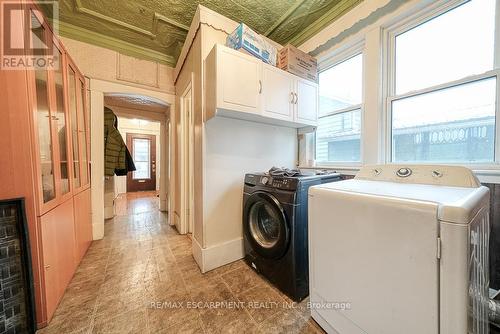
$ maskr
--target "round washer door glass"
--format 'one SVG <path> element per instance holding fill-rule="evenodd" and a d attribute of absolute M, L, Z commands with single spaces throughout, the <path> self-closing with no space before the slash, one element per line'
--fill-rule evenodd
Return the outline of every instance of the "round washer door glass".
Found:
<path fill-rule="evenodd" d="M 262 256 L 270 258 L 277 258 L 282 256 L 286 251 L 288 245 L 289 231 L 285 215 L 280 203 L 271 195 L 263 193 L 256 193 L 251 196 L 245 206 L 244 219 L 244 225 L 246 236 L 252 245 L 253 249 Z"/>
<path fill-rule="evenodd" d="M 283 224 L 280 212 L 273 206 L 267 202 L 261 201 L 256 203 L 250 208 L 249 219 L 249 226 L 252 237 L 261 247 L 267 248 L 271 248 L 275 246 L 279 240 L 281 232 L 280 224 L 281 226 Z"/>

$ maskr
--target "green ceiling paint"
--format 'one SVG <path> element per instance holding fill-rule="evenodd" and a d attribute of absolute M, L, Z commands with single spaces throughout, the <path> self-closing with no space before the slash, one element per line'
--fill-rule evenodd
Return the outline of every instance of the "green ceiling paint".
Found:
<path fill-rule="evenodd" d="M 298 33 L 290 39 L 289 43 L 298 46 L 302 44 L 317 33 L 356 6 L 364 0 L 346 0 L 340 2 L 322 15 L 318 20 L 310 25 L 303 31 Z"/>
<path fill-rule="evenodd" d="M 82 28 L 64 22 L 60 22 L 59 27 L 59 32 L 62 36 L 74 39 L 94 45 L 104 47 L 121 53 L 125 55 L 131 56 L 136 58 L 154 61 L 173 67 L 176 61 L 171 56 L 146 48 L 142 47 L 111 37 L 104 35 Z"/>
<path fill-rule="evenodd" d="M 111 49 L 139 58 L 157 61 L 172 66 L 176 63 L 180 48 L 186 37 L 189 26 L 199 4 L 207 7 L 238 22 L 244 22 L 258 32 L 266 35 L 281 44 L 292 42 L 297 46 L 363 0 L 277 0 L 273 1 L 261 0 L 201 0 L 197 1 L 177 0 L 59 0 L 59 10 L 60 32 L 64 36 Z"/>

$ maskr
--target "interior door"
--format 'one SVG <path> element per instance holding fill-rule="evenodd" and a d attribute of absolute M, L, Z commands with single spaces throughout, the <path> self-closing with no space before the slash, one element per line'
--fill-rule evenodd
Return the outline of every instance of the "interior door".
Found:
<path fill-rule="evenodd" d="M 156 189 L 156 136 L 154 135 L 141 134 L 127 133 L 127 146 L 131 154 L 133 160 L 137 170 L 127 174 L 127 192 L 144 191 L 152 191 Z"/>
<path fill-rule="evenodd" d="M 292 102 L 294 101 L 293 88 L 293 83 L 294 81 L 288 73 L 277 68 L 269 66 L 263 66 L 262 76 L 263 78 L 263 109 L 264 115 L 274 118 L 278 118 L 286 120 L 293 121 L 293 106 Z"/>

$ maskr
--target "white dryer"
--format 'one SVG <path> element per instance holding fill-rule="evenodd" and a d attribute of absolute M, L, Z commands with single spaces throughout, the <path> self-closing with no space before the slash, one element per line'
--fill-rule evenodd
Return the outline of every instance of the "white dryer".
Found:
<path fill-rule="evenodd" d="M 396 165 L 365 166 L 354 179 L 311 187 L 309 191 L 309 243 L 310 297 L 312 317 L 329 333 L 352 334 L 488 334 L 488 314 L 489 190 L 480 183 L 469 169 L 454 166 Z"/>

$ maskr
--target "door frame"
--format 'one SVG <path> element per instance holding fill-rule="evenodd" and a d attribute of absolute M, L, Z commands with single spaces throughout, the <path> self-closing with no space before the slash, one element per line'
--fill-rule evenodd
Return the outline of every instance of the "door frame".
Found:
<path fill-rule="evenodd" d="M 192 78 L 180 96 L 180 144 L 180 176 L 181 174 L 180 191 L 180 218 L 176 226 L 180 234 L 192 233 L 194 229 L 194 110 L 193 99 L 194 101 Z M 189 103 L 190 108 L 186 108 L 186 103 Z"/>
<path fill-rule="evenodd" d="M 131 84 L 127 84 L 92 78 L 88 78 L 89 82 L 90 97 L 91 127 L 92 131 L 91 136 L 91 162 L 92 170 L 91 177 L 93 239 L 98 240 L 104 238 L 104 142 L 102 138 L 102 134 L 104 130 L 104 95 L 115 93 L 141 95 L 158 99 L 162 101 L 169 106 L 169 112 L 164 115 L 161 119 L 157 119 L 161 126 L 165 126 L 170 120 L 171 115 L 176 107 L 176 97 L 175 93 L 170 93 L 137 87 Z M 160 211 L 165 211 L 166 208 L 172 208 L 171 202 L 174 196 L 167 196 L 167 191 L 173 189 L 171 188 L 170 171 L 171 163 L 166 160 L 172 150 L 173 143 L 169 140 L 160 153 L 160 164 L 161 168 L 160 179 Z M 160 133 L 166 134 L 164 129 Z M 166 138 L 161 142 L 166 142 Z M 170 219 L 168 223 L 173 223 Z"/>

